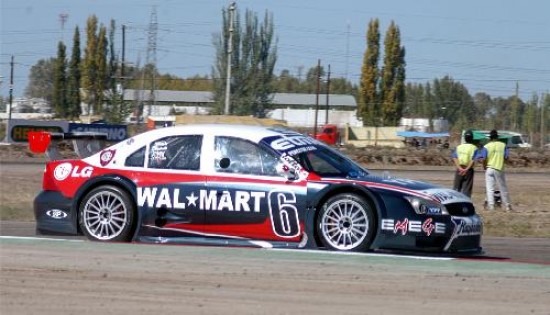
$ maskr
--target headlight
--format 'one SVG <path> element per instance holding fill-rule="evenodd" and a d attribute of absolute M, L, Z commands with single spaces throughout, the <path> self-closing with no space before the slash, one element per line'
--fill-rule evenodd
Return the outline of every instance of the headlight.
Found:
<path fill-rule="evenodd" d="M 403 198 L 405 198 L 410 204 L 414 210 L 417 214 L 438 215 L 447 215 L 449 214 L 446 208 L 443 204 L 421 198 L 415 197 L 407 196 Z"/>

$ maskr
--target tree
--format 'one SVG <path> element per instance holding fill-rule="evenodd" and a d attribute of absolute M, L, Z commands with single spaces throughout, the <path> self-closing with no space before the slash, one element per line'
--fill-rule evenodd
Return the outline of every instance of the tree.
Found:
<path fill-rule="evenodd" d="M 96 86 L 99 79 L 98 72 L 97 58 L 96 55 L 98 42 L 97 33 L 97 17 L 94 14 L 87 19 L 87 24 L 86 29 L 87 39 L 84 58 L 83 60 L 82 77 L 82 86 L 85 91 L 85 101 L 88 105 L 88 113 L 97 108 L 101 100 L 97 98 L 96 91 Z"/>
<path fill-rule="evenodd" d="M 493 102 L 490 95 L 481 92 L 475 94 L 473 99 L 477 114 L 474 121 L 474 127 L 481 129 L 489 129 L 487 126 L 492 117 L 494 107 Z"/>
<path fill-rule="evenodd" d="M 537 117 L 539 97 L 535 92 L 532 96 L 531 100 L 527 103 L 525 113 L 523 117 L 522 130 L 530 134 L 531 135 L 537 131 L 536 118 Z"/>
<path fill-rule="evenodd" d="M 55 64 L 54 79 L 53 96 L 53 106 L 54 112 L 58 117 L 65 118 L 67 115 L 68 110 L 67 105 L 67 76 L 66 72 L 67 70 L 66 47 L 61 40 L 58 44 L 58 49 L 57 56 Z"/>
<path fill-rule="evenodd" d="M 253 11 L 246 10 L 245 16 L 244 27 L 241 28 L 240 15 L 237 11 L 233 28 L 232 52 L 231 56 L 232 74 L 230 87 L 231 113 L 235 115 L 253 115 L 257 117 L 264 117 L 270 106 L 273 87 L 273 72 L 277 57 L 276 41 L 274 37 L 273 16 L 266 11 L 263 22 L 259 22 L 257 15 Z M 223 28 L 221 33 L 214 35 L 213 41 L 216 48 L 216 61 L 213 71 L 213 77 L 222 79 L 215 81 L 214 88 L 215 105 L 213 113 L 222 113 L 224 108 L 225 94 L 225 79 L 227 75 L 227 57 L 230 21 L 228 9 L 222 11 Z"/>
<path fill-rule="evenodd" d="M 29 82 L 25 90 L 25 94 L 27 97 L 38 98 L 42 98 L 51 104 L 53 99 L 54 71 L 56 62 L 56 58 L 51 58 L 47 59 L 40 59 L 36 64 L 31 67 L 29 74 Z"/>
<path fill-rule="evenodd" d="M 81 110 L 80 103 L 81 103 L 80 92 L 81 72 L 80 68 L 81 64 L 80 45 L 80 35 L 78 26 L 77 26 L 74 33 L 72 50 L 71 59 L 69 64 L 67 88 L 67 116 L 73 119 L 77 118 L 81 114 Z"/>
<path fill-rule="evenodd" d="M 300 92 L 300 83 L 301 85 L 300 79 L 291 75 L 289 70 L 285 69 L 281 71 L 279 76 L 274 79 L 274 91 L 281 93 L 293 93 Z"/>
<path fill-rule="evenodd" d="M 111 20 L 109 30 L 108 45 L 108 53 L 109 57 L 108 64 L 106 64 L 106 71 L 105 84 L 107 95 L 108 94 L 106 107 L 107 107 L 104 113 L 105 120 L 112 123 L 123 123 L 132 111 L 132 104 L 124 101 L 123 96 L 123 86 L 117 87 L 117 79 L 119 75 L 118 71 L 119 67 L 119 60 L 115 50 L 115 38 L 116 24 L 114 20 Z M 101 48 L 99 47 L 100 52 L 97 55 L 101 54 Z M 105 51 L 105 56 L 107 55 L 107 51 Z M 101 37 L 101 29 L 100 31 L 100 39 Z"/>
<path fill-rule="evenodd" d="M 463 129 L 471 127 L 471 124 L 475 121 L 476 113 L 473 100 L 465 86 L 459 82 L 454 81 L 451 77 L 447 76 L 441 79 L 435 79 L 433 83 L 433 91 L 436 116 L 446 118 L 452 126 L 453 124 L 453 129 L 459 131 Z"/>
<path fill-rule="evenodd" d="M 364 55 L 360 82 L 359 93 L 358 116 L 362 118 L 364 125 L 377 125 L 378 111 L 379 109 L 377 105 L 379 101 L 377 86 L 379 79 L 379 73 L 378 66 L 380 51 L 380 41 L 379 22 L 377 18 L 369 22 L 367 37 L 367 48 Z"/>
<path fill-rule="evenodd" d="M 108 90 L 110 81 L 107 62 L 108 44 L 106 27 L 102 24 L 99 29 L 97 45 L 97 49 L 95 53 L 95 63 L 97 67 L 97 79 L 94 86 L 94 97 L 97 101 L 94 109 L 94 113 L 98 114 L 102 114 L 103 110 L 102 105 L 105 98 L 105 92 Z"/>
<path fill-rule="evenodd" d="M 381 71 L 380 84 L 380 89 L 379 93 L 382 104 L 381 111 L 381 124 L 396 126 L 401 116 L 405 99 L 405 95 L 404 91 L 405 87 L 404 83 L 405 77 L 405 49 L 401 46 L 400 35 L 400 31 L 397 25 L 392 21 L 386 33 L 384 43 L 385 48 L 384 53 L 384 64 Z"/>

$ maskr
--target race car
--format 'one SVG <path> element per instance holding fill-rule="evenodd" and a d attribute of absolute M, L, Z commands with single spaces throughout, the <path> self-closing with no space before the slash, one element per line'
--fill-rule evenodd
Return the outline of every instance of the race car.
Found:
<path fill-rule="evenodd" d="M 341 251 L 400 250 L 414 250 L 444 252 L 479 253 L 481 249 L 482 222 L 469 198 L 459 192 L 419 181 L 376 175 L 333 148 L 310 137 L 282 127 L 207 124 L 178 126 L 148 131 L 79 159 L 48 161 L 43 176 L 43 189 L 33 201 L 38 234 L 83 234 L 93 241 L 142 242 L 243 246 L 275 248 L 311 248 Z M 52 148 L 48 134 L 30 137 L 30 146 L 44 152 Z"/>

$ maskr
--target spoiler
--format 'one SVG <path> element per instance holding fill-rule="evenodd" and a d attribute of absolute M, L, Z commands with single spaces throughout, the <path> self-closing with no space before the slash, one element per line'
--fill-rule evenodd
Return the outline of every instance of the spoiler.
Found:
<path fill-rule="evenodd" d="M 104 148 L 107 140 L 107 133 L 85 132 L 80 132 L 60 133 L 41 131 L 28 131 L 28 137 L 29 147 L 32 152 L 37 153 L 45 153 L 48 160 L 53 161 L 62 159 L 65 157 L 58 151 L 58 146 L 62 141 L 71 140 L 74 152 L 82 159 L 90 156 Z"/>

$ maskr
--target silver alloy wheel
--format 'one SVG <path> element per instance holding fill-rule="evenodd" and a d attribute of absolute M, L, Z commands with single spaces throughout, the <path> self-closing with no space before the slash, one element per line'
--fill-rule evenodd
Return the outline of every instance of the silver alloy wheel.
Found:
<path fill-rule="evenodd" d="M 100 240 L 110 240 L 121 234 L 127 224 L 128 216 L 128 209 L 120 195 L 117 194 L 110 191 L 98 191 L 87 200 L 84 206 L 82 213 L 84 226 L 91 236 Z"/>
<path fill-rule="evenodd" d="M 353 249 L 362 243 L 369 231 L 369 219 L 367 213 L 361 204 L 354 200 L 345 198 L 338 200 L 328 205 L 326 210 L 321 218 L 320 226 L 323 236 L 330 245 L 339 250 L 349 250 Z"/>

